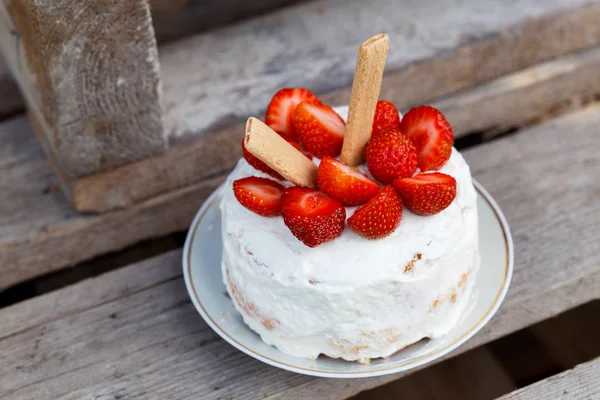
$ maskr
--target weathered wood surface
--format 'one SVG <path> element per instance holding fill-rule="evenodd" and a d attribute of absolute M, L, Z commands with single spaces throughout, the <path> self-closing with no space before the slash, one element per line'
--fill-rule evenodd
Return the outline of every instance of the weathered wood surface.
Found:
<path fill-rule="evenodd" d="M 153 24 L 158 42 L 164 42 L 169 41 L 214 28 L 265 13 L 284 6 L 296 3 L 302 0 L 187 0 L 150 0 Z"/>
<path fill-rule="evenodd" d="M 494 81 L 465 90 L 433 104 L 438 107 L 446 114 L 454 129 L 456 136 L 460 137 L 472 131 L 491 130 L 498 131 L 532 121 L 542 115 L 561 108 L 567 103 L 577 104 L 600 93 L 600 47 L 588 49 L 536 65 L 502 77 Z M 167 153 L 100 174 L 93 175 L 79 179 L 73 186 L 73 197 L 79 209 L 85 211 L 103 211 L 111 208 L 127 206 L 151 196 L 159 189 L 170 190 L 232 167 L 240 154 L 239 141 L 244 128 L 242 123 L 191 142 L 173 146 Z M 384 98 L 399 102 L 402 91 L 398 90 L 396 95 Z"/>
<path fill-rule="evenodd" d="M 210 140 L 186 146 L 178 146 L 161 156 L 143 161 L 144 167 L 134 164 L 117 169 L 102 176 L 94 175 L 82 179 L 73 186 L 74 197 L 85 199 L 84 204 L 106 204 L 120 206 L 130 205 L 133 199 L 150 199 L 123 211 L 95 217 L 77 215 L 60 193 L 42 194 L 45 189 L 58 183 L 24 120 L 17 120 L 0 126 L 0 182 L 9 182 L 0 193 L 1 204 L 6 204 L 0 211 L 0 289 L 36 276 L 59 269 L 102 253 L 119 249 L 142 240 L 186 229 L 204 198 L 232 167 L 241 155 L 240 141 L 244 131 L 242 124 L 210 136 Z M 600 49 L 596 48 L 542 64 L 460 93 L 436 103 L 448 117 L 458 137 L 474 130 L 522 125 L 554 109 L 570 99 L 578 100 L 600 93 L 600 88 L 589 84 L 588 78 L 596 79 L 600 73 Z M 158 181 L 169 189 L 182 188 L 152 200 L 152 189 L 138 182 Z M 192 186 L 183 186 L 194 178 L 201 180 Z M 125 227 L 118 223 L 121 218 L 131 222 Z M 87 246 L 77 246 L 80 240 Z"/>
<path fill-rule="evenodd" d="M 559 400 L 594 400 L 600 398 L 600 357 L 586 363 L 579 365 L 573 369 L 564 372 L 558 375 L 551 377 L 499 398 L 505 400 L 544 400 L 548 399 Z"/>
<path fill-rule="evenodd" d="M 157 49 L 147 0 L 129 0 L 117 2 L 96 2 L 72 0 L 7 0 L 0 4 L 0 16 L 3 22 L 0 29 L 0 45 L 5 58 L 20 85 L 29 109 L 39 122 L 45 146 L 57 161 L 56 167 L 66 177 L 75 178 L 128 163 L 163 152 L 166 148 L 159 97 L 159 73 Z"/>
<path fill-rule="evenodd" d="M 0 364 L 0 375 L 3 379 L 0 397 L 26 398 L 128 397 L 143 396 L 178 398 L 302 399 L 307 398 L 340 399 L 397 379 L 400 375 L 351 380 L 330 380 L 313 378 L 275 369 L 250 358 L 218 338 L 196 313 L 187 296 L 181 276 L 180 252 L 176 251 L 0 310 L 0 352 L 6 361 Z M 475 176 L 492 194 L 506 213 L 515 241 L 515 272 L 509 293 L 499 312 L 485 328 L 457 351 L 462 352 L 591 300 L 600 298 L 600 245 L 595 239 L 600 233 L 600 204 L 589 200 L 600 190 L 600 165 L 597 158 L 598 136 L 589 134 L 600 124 L 600 104 L 527 130 L 465 151 Z"/>

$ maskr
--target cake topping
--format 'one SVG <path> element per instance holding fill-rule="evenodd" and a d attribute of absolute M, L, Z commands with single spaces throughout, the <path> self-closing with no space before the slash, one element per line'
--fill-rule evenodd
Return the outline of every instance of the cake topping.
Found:
<path fill-rule="evenodd" d="M 315 247 L 327 241 L 333 240 L 341 235 L 345 225 L 346 214 L 345 209 L 341 202 L 330 197 L 316 190 L 309 189 L 295 186 L 287 189 L 282 196 L 281 207 L 284 222 L 291 231 L 293 235 L 309 247 Z"/>
<path fill-rule="evenodd" d="M 369 142 L 365 152 L 367 165 L 372 175 L 379 181 L 385 184 L 391 183 L 395 178 L 409 177 L 413 175 L 417 166 L 417 153 L 415 147 L 411 141 L 397 130 L 390 130 L 373 137 Z"/>
<path fill-rule="evenodd" d="M 371 137 L 374 137 L 388 130 L 400 130 L 400 119 L 398 110 L 391 102 L 383 100 L 377 102 L 373 123 Z"/>
<path fill-rule="evenodd" d="M 281 215 L 281 210 L 280 205 L 281 201 L 281 197 L 285 190 L 284 186 L 270 179 L 252 176 L 233 181 L 233 188 L 236 199 L 246 208 L 262 216 L 271 217 Z"/>
<path fill-rule="evenodd" d="M 282 176 L 267 165 L 262 161 L 250 153 L 246 148 L 244 144 L 245 139 L 243 138 L 241 143 L 242 145 L 242 153 L 244 158 L 251 166 L 260 171 L 268 174 L 279 180 L 285 180 Z"/>
<path fill-rule="evenodd" d="M 300 186 L 311 187 L 316 187 L 317 166 L 311 161 L 299 150 L 258 119 L 252 117 L 247 120 L 244 145 L 249 152 L 286 179 L 295 184 Z"/>
<path fill-rule="evenodd" d="M 400 222 L 402 215 L 402 203 L 397 193 L 391 185 L 387 185 L 382 189 L 370 200 L 364 205 L 359 208 L 355 212 L 348 220 L 348 225 L 358 234 L 368 239 L 377 239 L 385 237 L 389 235 L 396 229 Z"/>
<path fill-rule="evenodd" d="M 443 166 L 450 157 L 454 140 L 453 132 L 448 122 L 442 113 L 438 110 L 430 106 L 419 106 L 408 111 L 403 117 L 400 126 L 400 130 L 414 143 L 418 153 L 418 166 L 421 171 L 438 170 Z"/>
<path fill-rule="evenodd" d="M 351 93 L 346 134 L 343 145 L 342 154 L 342 160 L 349 166 L 357 166 L 364 161 L 364 150 L 371 135 L 376 105 L 379 95 L 383 73 L 388 51 L 388 37 L 385 33 L 371 37 L 360 46 L 359 50 Z"/>
<path fill-rule="evenodd" d="M 302 146 L 313 155 L 319 158 L 326 156 L 338 156 L 341 152 L 345 131 L 345 122 L 330 106 L 320 103 L 312 101 L 304 101 L 297 106 L 292 117 L 292 124 Z"/>
<path fill-rule="evenodd" d="M 380 185 L 365 176 L 356 169 L 345 165 L 343 162 L 327 156 L 321 160 L 318 170 L 317 182 L 319 187 L 323 192 L 336 199 L 341 201 L 345 206 L 357 206 L 365 203 L 373 197 L 379 191 Z"/>
<path fill-rule="evenodd" d="M 448 207 L 456 197 L 456 180 L 451 176 L 437 171 L 432 173 L 423 173 L 411 178 L 406 178 L 394 180 L 393 184 L 396 189 L 402 198 L 406 207 L 416 214 L 423 216 L 436 214 L 442 211 Z"/>
<path fill-rule="evenodd" d="M 266 124 L 278 133 L 284 136 L 295 138 L 296 136 L 292 126 L 292 115 L 298 104 L 306 100 L 319 101 L 317 97 L 310 90 L 303 88 L 283 88 L 274 95 L 269 104 L 265 116 L 265 120 Z"/>

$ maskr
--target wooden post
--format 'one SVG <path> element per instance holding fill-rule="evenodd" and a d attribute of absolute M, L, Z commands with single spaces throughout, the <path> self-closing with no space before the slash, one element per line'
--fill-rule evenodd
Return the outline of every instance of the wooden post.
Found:
<path fill-rule="evenodd" d="M 164 152 L 167 145 L 164 134 L 159 96 L 159 68 L 156 43 L 147 0 L 110 1 L 104 0 L 5 0 L 0 7 L 1 28 L 0 45 L 7 61 L 23 92 L 27 105 L 38 126 L 37 132 L 69 192 L 72 180 Z"/>

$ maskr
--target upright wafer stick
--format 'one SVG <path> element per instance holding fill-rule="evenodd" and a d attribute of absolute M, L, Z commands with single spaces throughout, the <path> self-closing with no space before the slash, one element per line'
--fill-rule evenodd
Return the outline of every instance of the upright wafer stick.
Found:
<path fill-rule="evenodd" d="M 254 117 L 250 117 L 247 121 L 244 143 L 247 150 L 285 178 L 295 184 L 304 187 L 316 188 L 317 166 L 311 161 L 300 151 L 265 124 Z"/>
<path fill-rule="evenodd" d="M 368 39 L 360 46 L 352 88 L 345 136 L 341 156 L 342 160 L 348 165 L 356 166 L 363 162 L 364 150 L 370 137 L 385 64 L 388 51 L 388 34 L 379 34 Z"/>

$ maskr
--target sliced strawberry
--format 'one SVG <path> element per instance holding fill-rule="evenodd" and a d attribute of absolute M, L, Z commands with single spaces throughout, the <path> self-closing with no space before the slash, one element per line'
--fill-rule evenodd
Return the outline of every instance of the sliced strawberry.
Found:
<path fill-rule="evenodd" d="M 262 161 L 253 155 L 245 148 L 244 139 L 242 139 L 242 148 L 243 156 L 250 165 L 256 169 L 260 171 L 268 174 L 279 180 L 286 180 L 282 176 Z"/>
<path fill-rule="evenodd" d="M 315 247 L 327 241 L 333 240 L 341 235 L 345 225 L 345 219 L 346 215 L 345 210 L 341 202 L 330 197 L 325 194 L 315 190 L 296 186 L 288 188 L 283 195 L 281 205 L 284 223 L 288 226 L 294 236 L 306 245 L 310 247 Z"/>
<path fill-rule="evenodd" d="M 320 102 L 317 96 L 309 90 L 304 88 L 283 88 L 274 95 L 269 104 L 265 116 L 265 123 L 275 131 L 283 136 L 296 137 L 292 127 L 292 116 L 295 109 L 302 101 L 308 100 Z"/>
<path fill-rule="evenodd" d="M 408 111 L 403 117 L 400 124 L 400 131 L 410 138 L 417 150 L 418 154 L 418 166 L 421 171 L 438 170 L 444 165 L 451 155 L 454 138 L 453 132 L 448 122 L 442 113 L 436 109 L 430 106 L 419 106 Z"/>
<path fill-rule="evenodd" d="M 313 158 L 313 156 L 308 152 L 304 149 L 302 147 L 295 139 L 288 137 L 283 137 L 286 141 L 293 145 L 293 146 L 304 154 L 308 159 L 312 160 Z"/>
<path fill-rule="evenodd" d="M 387 185 L 382 189 L 370 200 L 364 205 L 359 208 L 355 212 L 348 220 L 348 225 L 358 234 L 368 239 L 377 239 L 385 237 L 389 235 L 396 229 L 400 222 L 402 215 L 402 203 L 399 196 L 391 185 Z"/>
<path fill-rule="evenodd" d="M 393 184 L 397 191 L 400 195 L 408 209 L 419 215 L 426 216 L 436 214 L 442 211 L 448 207 L 456 197 L 456 180 L 451 176 L 443 173 L 435 172 L 433 173 L 422 173 L 414 177 L 394 180 Z"/>
<path fill-rule="evenodd" d="M 369 139 L 365 152 L 366 162 L 370 172 L 376 179 L 385 184 L 391 183 L 396 178 L 412 176 L 416 169 L 417 163 L 417 153 L 415 147 L 412 142 L 397 130 L 389 130 Z"/>
<path fill-rule="evenodd" d="M 258 214 L 264 216 L 276 216 L 281 214 L 281 209 L 280 205 L 282 195 L 285 191 L 285 187 L 271 179 L 252 176 L 245 178 L 239 179 L 233 182 L 234 195 L 241 205 Z"/>
<path fill-rule="evenodd" d="M 371 136 L 372 137 L 376 136 L 388 130 L 394 130 L 398 131 L 400 127 L 400 120 L 399 113 L 396 107 L 390 102 L 382 100 L 377 102 L 373 125 Z"/>
<path fill-rule="evenodd" d="M 380 187 L 378 184 L 365 176 L 356 169 L 348 166 L 332 157 L 327 156 L 322 159 L 318 169 L 317 183 L 319 188 L 328 195 L 340 201 L 347 206 L 357 206 L 365 203 L 373 197 L 379 191 Z"/>
<path fill-rule="evenodd" d="M 330 107 L 326 105 L 309 101 L 304 101 L 297 106 L 292 118 L 292 124 L 302 146 L 308 151 L 316 157 L 321 158 L 328 156 L 334 157 L 340 154 L 345 132 L 345 123 L 341 117 Z"/>

